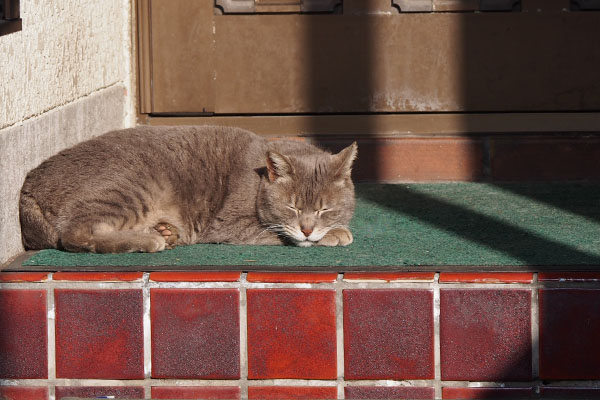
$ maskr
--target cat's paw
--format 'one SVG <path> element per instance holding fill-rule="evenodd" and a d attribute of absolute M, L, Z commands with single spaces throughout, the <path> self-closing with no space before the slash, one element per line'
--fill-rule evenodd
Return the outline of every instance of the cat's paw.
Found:
<path fill-rule="evenodd" d="M 317 242 L 317 245 L 324 246 L 347 246 L 353 242 L 353 236 L 351 232 L 346 228 L 334 228 L 329 231 L 321 240 Z"/>
<path fill-rule="evenodd" d="M 153 228 L 160 233 L 165 240 L 165 249 L 173 249 L 176 245 L 177 241 L 179 237 L 178 229 L 175 227 L 167 223 L 159 223 Z"/>
<path fill-rule="evenodd" d="M 129 251 L 138 252 L 143 252 L 152 253 L 159 252 L 163 251 L 166 247 L 166 242 L 163 237 L 156 236 L 158 237 L 152 237 L 148 240 L 144 240 L 137 248 L 133 248 Z"/>

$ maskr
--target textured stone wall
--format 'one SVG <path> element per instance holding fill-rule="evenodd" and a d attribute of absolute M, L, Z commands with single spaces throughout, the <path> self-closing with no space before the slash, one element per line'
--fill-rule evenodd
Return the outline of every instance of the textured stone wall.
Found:
<path fill-rule="evenodd" d="M 0 250 L 0 264 L 22 251 L 17 212 L 18 193 L 27 172 L 42 161 L 63 148 L 110 130 L 130 126 L 134 123 L 134 115 L 131 85 L 131 3 L 127 0 L 108 0 L 104 1 L 82 0 L 65 1 L 51 0 L 21 1 L 22 30 L 0 37 L 0 145 L 0 234 L 3 240 Z"/>

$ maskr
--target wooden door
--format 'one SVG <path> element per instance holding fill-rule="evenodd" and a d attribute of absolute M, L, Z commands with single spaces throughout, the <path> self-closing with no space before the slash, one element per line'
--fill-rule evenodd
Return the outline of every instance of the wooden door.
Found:
<path fill-rule="evenodd" d="M 210 123 L 209 118 L 252 118 L 277 119 L 279 126 L 308 116 L 346 122 L 342 126 L 351 128 L 359 115 L 393 122 L 400 117 L 410 127 L 440 121 L 440 127 L 457 123 L 452 116 L 470 116 L 508 114 L 517 122 L 511 129 L 520 130 L 548 124 L 548 113 L 558 113 L 574 124 L 575 130 L 597 128 L 600 103 L 600 3 L 593 0 L 241 0 L 138 0 L 140 113 L 149 119 L 160 118 L 160 123 L 187 123 L 180 118 L 191 117 Z M 477 123 L 451 130 L 477 130 Z M 307 129 L 305 125 L 281 129 L 290 131 Z M 522 116 L 538 115 L 524 122 Z"/>

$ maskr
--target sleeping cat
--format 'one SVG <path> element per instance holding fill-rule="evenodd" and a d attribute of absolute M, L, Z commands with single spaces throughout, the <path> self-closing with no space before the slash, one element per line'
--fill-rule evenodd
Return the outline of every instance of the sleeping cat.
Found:
<path fill-rule="evenodd" d="M 155 252 L 181 245 L 200 243 L 265 244 L 273 245 L 290 244 L 300 246 L 321 245 L 325 246 L 348 245 L 354 240 L 348 226 L 354 210 L 354 188 L 351 179 L 351 168 L 357 152 L 356 143 L 333 155 L 306 143 L 295 141 L 271 141 L 239 128 L 208 126 L 155 127 L 142 126 L 130 129 L 110 132 L 67 149 L 48 159 L 27 175 L 20 196 L 20 218 L 23 243 L 26 249 L 56 248 L 76 252 L 118 253 L 125 252 Z"/>

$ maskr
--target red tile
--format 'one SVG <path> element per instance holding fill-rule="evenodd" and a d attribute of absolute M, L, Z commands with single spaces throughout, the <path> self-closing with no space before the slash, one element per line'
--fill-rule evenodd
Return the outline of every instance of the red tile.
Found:
<path fill-rule="evenodd" d="M 145 396 L 145 392 L 143 387 L 101 386 L 89 387 L 61 386 L 56 386 L 56 399 L 58 400 L 69 397 L 86 398 L 97 398 L 101 396 L 115 396 L 116 398 L 139 399 L 143 399 Z"/>
<path fill-rule="evenodd" d="M 212 387 L 205 387 L 196 386 L 192 387 L 152 387 L 152 399 L 204 399 L 209 400 L 224 399 L 228 400 L 239 399 L 241 398 L 239 387 L 220 387 L 216 386 Z"/>
<path fill-rule="evenodd" d="M 241 274 L 240 272 L 203 272 L 205 271 L 200 272 L 192 271 L 188 272 L 180 271 L 165 271 L 161 272 L 152 272 L 150 275 L 150 280 L 158 282 L 181 282 L 179 281 L 188 282 L 235 282 L 239 281 Z"/>
<path fill-rule="evenodd" d="M 105 281 L 109 282 L 132 281 L 140 280 L 144 277 L 142 272 L 57 272 L 53 274 L 52 279 L 56 281 Z"/>
<path fill-rule="evenodd" d="M 247 282 L 261 282 L 284 283 L 314 283 L 335 282 L 337 279 L 337 273 L 298 273 L 278 272 L 274 273 L 268 272 L 248 272 L 247 277 Z"/>
<path fill-rule="evenodd" d="M 271 399 L 275 400 L 284 399 L 288 400 L 299 399 L 337 399 L 337 387 L 334 386 L 330 387 L 298 387 L 272 386 L 256 387 L 248 387 L 248 399 L 254 399 L 267 400 Z"/>
<path fill-rule="evenodd" d="M 487 388 L 479 387 L 475 388 L 471 387 L 467 388 L 460 388 L 442 387 L 442 399 L 449 399 L 509 399 L 513 398 L 518 399 L 530 398 L 533 397 L 533 393 L 532 388 Z"/>
<path fill-rule="evenodd" d="M 542 387 L 540 391 L 540 397 L 544 399 L 590 399 L 600 399 L 600 388 L 584 387 Z"/>
<path fill-rule="evenodd" d="M 600 289 L 541 289 L 539 293 L 540 319 L 540 379 L 575 379 L 579 380 L 600 379 Z"/>
<path fill-rule="evenodd" d="M 345 399 L 411 399 L 415 400 L 422 399 L 435 399 L 435 391 L 433 387 L 412 387 L 366 386 L 345 386 Z"/>
<path fill-rule="evenodd" d="M 360 181 L 400 182 L 413 181 L 467 181 L 478 180 L 483 177 L 483 162 L 484 146 L 482 140 L 466 138 L 429 138 L 425 139 L 409 138 L 400 139 L 366 139 L 358 141 L 360 157 L 357 161 L 353 173 L 355 180 Z M 344 145 L 340 142 L 319 141 L 321 145 L 333 147 L 337 144 Z"/>
<path fill-rule="evenodd" d="M 144 378 L 143 363 L 142 290 L 77 290 L 55 289 L 56 318 L 56 373 L 58 378 L 137 379 Z"/>
<path fill-rule="evenodd" d="M 449 273 L 445 272 L 440 274 L 439 282 L 442 283 L 517 283 L 533 283 L 533 273 L 498 273 L 494 272 L 486 273 Z"/>
<path fill-rule="evenodd" d="M 596 282 L 600 281 L 600 273 L 594 272 L 539 272 L 538 275 L 538 281 L 543 282 Z"/>
<path fill-rule="evenodd" d="M 24 272 L 0 272 L 0 282 L 40 282 L 47 281 L 48 277 L 48 273 Z"/>
<path fill-rule="evenodd" d="M 344 341 L 345 379 L 430 379 L 434 378 L 433 327 L 433 291 L 422 289 L 377 289 L 373 290 L 343 290 L 344 308 Z"/>
<path fill-rule="evenodd" d="M 4 290 L 0 291 L 0 378 L 13 378 L 17 379 L 36 378 L 47 378 L 47 329 L 46 290 Z"/>
<path fill-rule="evenodd" d="M 440 296 L 440 335 L 441 357 L 441 376 L 443 380 L 500 381 L 532 380 L 531 309 L 531 291 L 526 289 L 442 289 Z"/>
<path fill-rule="evenodd" d="M 286 378 L 307 379 L 333 379 L 337 378 L 336 361 L 336 347 L 335 290 L 285 289 L 248 289 L 247 293 L 248 345 L 248 378 L 253 379 Z"/>
<path fill-rule="evenodd" d="M 157 378 L 236 379 L 240 377 L 240 337 L 239 314 L 239 289 L 151 289 L 151 300 L 152 377 Z"/>
<path fill-rule="evenodd" d="M 600 180 L 600 140 L 596 138 L 556 138 L 540 137 L 538 138 L 527 138 L 493 139 L 491 145 L 491 167 L 493 179 L 506 181 L 517 180 L 544 180 L 548 181 L 569 180 Z"/>
<path fill-rule="evenodd" d="M 46 400 L 49 398 L 48 389 L 45 387 L 35 387 L 1 386 L 0 389 L 0 398 L 4 400 Z"/>
<path fill-rule="evenodd" d="M 349 272 L 344 274 L 344 280 L 349 281 L 358 281 L 369 282 L 384 281 L 388 282 L 401 281 L 434 282 L 435 272 L 361 272 Z"/>

